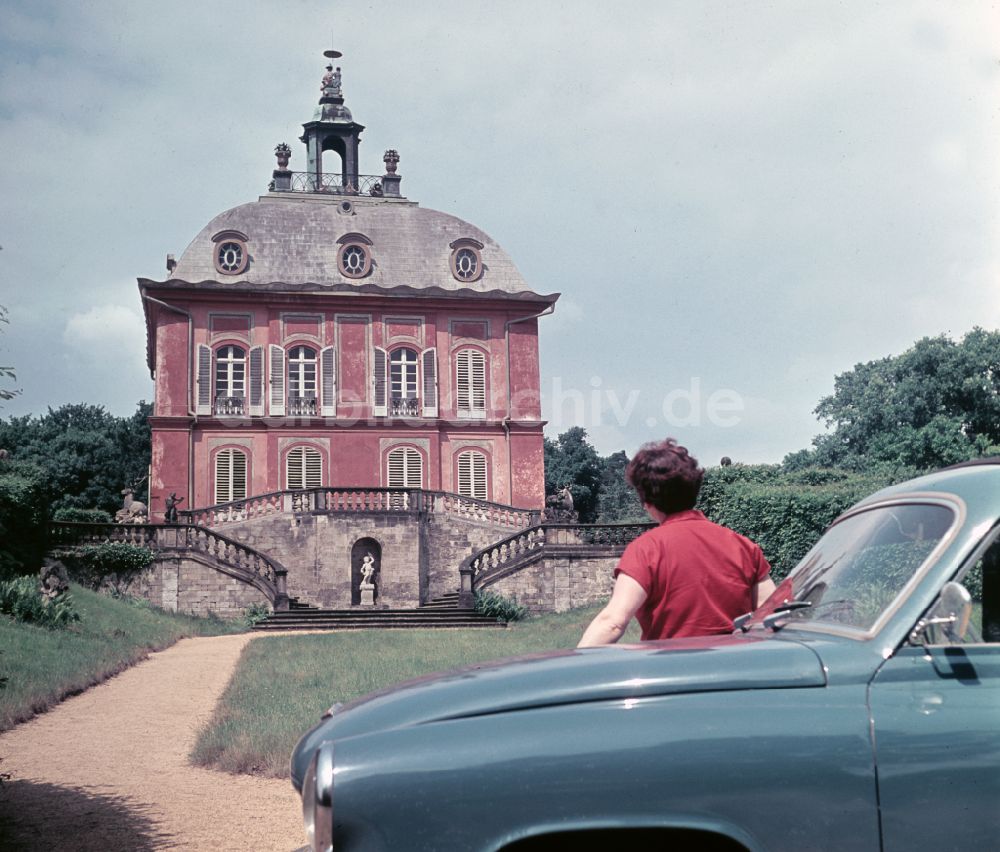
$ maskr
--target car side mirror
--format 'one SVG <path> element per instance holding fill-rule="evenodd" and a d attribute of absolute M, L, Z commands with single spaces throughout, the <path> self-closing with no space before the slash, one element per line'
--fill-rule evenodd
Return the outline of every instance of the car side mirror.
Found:
<path fill-rule="evenodd" d="M 920 620 L 911 632 L 909 639 L 912 645 L 921 644 L 927 646 L 934 643 L 930 637 L 940 629 L 947 641 L 953 643 L 961 642 L 965 637 L 969 627 L 972 605 L 970 593 L 962 584 L 951 580 L 943 586 L 937 602 L 926 617 Z"/>

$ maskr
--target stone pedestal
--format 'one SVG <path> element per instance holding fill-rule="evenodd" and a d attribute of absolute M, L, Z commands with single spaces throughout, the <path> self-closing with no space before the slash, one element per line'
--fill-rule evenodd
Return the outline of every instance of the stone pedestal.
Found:
<path fill-rule="evenodd" d="M 360 604 L 361 606 L 374 607 L 374 585 L 363 585 L 360 587 L 361 599 Z"/>

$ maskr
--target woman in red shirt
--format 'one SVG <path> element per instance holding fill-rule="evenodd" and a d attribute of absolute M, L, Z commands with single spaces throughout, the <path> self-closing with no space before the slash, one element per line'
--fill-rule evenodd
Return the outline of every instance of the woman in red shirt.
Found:
<path fill-rule="evenodd" d="M 640 623 L 643 640 L 730 633 L 736 617 L 755 608 L 774 591 L 770 567 L 758 545 L 731 530 L 711 522 L 694 508 L 705 471 L 674 438 L 642 447 L 626 468 L 626 477 L 637 492 L 649 516 L 660 525 L 629 543 L 615 571 L 615 584 L 610 601 L 587 628 L 577 647 L 611 644 L 620 639 L 633 615 Z"/>

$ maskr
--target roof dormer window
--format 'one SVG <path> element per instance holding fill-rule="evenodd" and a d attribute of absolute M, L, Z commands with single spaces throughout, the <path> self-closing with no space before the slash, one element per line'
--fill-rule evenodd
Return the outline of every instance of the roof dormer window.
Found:
<path fill-rule="evenodd" d="M 482 276 L 483 270 L 481 251 L 483 244 L 476 240 L 469 238 L 462 238 L 451 243 L 449 247 L 453 249 L 450 261 L 452 275 L 458 280 L 464 282 L 472 282 L 477 280 Z"/>
<path fill-rule="evenodd" d="M 216 233 L 212 238 L 214 249 L 214 262 L 216 270 L 220 273 L 226 275 L 239 275 L 246 270 L 249 260 L 249 253 L 247 248 L 248 236 L 241 232 L 230 230 Z"/>
<path fill-rule="evenodd" d="M 341 247 L 338 253 L 338 269 L 344 277 L 359 279 L 368 275 L 371 271 L 372 259 L 370 249 L 372 242 L 368 237 L 357 233 L 349 233 L 341 237 L 338 241 Z"/>

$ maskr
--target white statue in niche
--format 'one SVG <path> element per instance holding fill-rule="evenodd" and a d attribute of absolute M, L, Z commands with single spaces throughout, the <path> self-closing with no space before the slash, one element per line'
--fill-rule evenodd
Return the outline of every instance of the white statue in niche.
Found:
<path fill-rule="evenodd" d="M 372 578 L 375 571 L 374 556 L 368 551 L 363 557 L 361 569 L 362 577 L 360 585 L 360 589 L 374 589 L 374 584 Z"/>
<path fill-rule="evenodd" d="M 366 552 L 362 559 L 360 590 L 361 598 L 360 602 L 362 606 L 375 606 L 375 585 L 373 579 L 376 569 L 375 558 L 371 552 Z"/>

